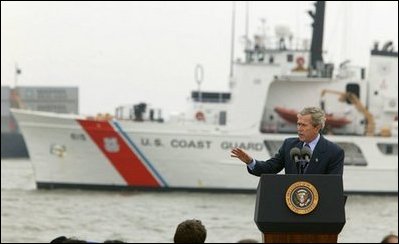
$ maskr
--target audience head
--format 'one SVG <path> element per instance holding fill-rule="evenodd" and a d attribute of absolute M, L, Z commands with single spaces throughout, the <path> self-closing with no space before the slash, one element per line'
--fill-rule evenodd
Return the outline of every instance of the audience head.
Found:
<path fill-rule="evenodd" d="M 67 238 L 64 236 L 60 236 L 56 238 L 49 242 L 52 243 L 63 243 L 63 240 L 64 242 Z"/>
<path fill-rule="evenodd" d="M 56 238 L 51 241 L 50 243 L 87 243 L 86 241 L 77 239 L 75 238 L 68 238 L 64 236 L 60 236 Z"/>
<path fill-rule="evenodd" d="M 390 235 L 385 236 L 381 242 L 382 243 L 398 243 L 398 236 L 393 234 L 388 234 Z"/>
<path fill-rule="evenodd" d="M 195 219 L 191 219 L 193 220 L 186 220 L 182 222 L 177 226 L 174 237 L 174 243 L 204 243 L 205 241 L 207 232 L 205 226 L 200 222 L 202 221 Z"/>
<path fill-rule="evenodd" d="M 258 243 L 258 241 L 254 239 L 242 239 L 237 242 L 238 243 Z"/>

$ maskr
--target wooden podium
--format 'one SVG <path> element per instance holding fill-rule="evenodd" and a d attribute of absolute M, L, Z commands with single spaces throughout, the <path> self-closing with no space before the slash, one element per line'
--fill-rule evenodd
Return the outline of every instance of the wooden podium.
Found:
<path fill-rule="evenodd" d="M 263 239 L 264 243 L 336 243 L 339 234 L 345 224 L 345 198 L 343 194 L 343 184 L 341 175 L 285 175 L 265 174 L 261 176 L 258 186 L 254 220 L 259 229 L 263 234 Z"/>

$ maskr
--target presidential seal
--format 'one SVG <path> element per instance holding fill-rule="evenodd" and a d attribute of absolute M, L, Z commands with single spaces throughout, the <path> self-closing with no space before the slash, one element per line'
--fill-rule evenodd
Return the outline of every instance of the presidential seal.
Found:
<path fill-rule="evenodd" d="M 316 207 L 319 199 L 317 190 L 311 183 L 303 181 L 293 183 L 286 192 L 286 196 L 285 197 L 288 208 L 292 211 L 297 214 L 307 214 L 313 211 Z"/>

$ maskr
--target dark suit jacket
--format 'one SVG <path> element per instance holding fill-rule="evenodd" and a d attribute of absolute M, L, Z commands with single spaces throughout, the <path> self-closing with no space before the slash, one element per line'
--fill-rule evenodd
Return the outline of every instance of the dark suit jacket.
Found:
<path fill-rule="evenodd" d="M 305 174 L 343 174 L 344 156 L 344 151 L 336 144 L 326 139 L 320 134 L 320 138 L 314 150 Z M 295 147 L 302 148 L 303 144 L 298 138 L 286 138 L 284 141 L 278 152 L 270 159 L 266 161 L 260 161 L 256 160 L 256 164 L 253 170 L 252 170 L 247 167 L 249 173 L 258 176 L 262 174 L 274 174 L 279 172 L 284 168 L 286 174 L 297 174 L 296 164 L 290 156 L 290 150 Z"/>

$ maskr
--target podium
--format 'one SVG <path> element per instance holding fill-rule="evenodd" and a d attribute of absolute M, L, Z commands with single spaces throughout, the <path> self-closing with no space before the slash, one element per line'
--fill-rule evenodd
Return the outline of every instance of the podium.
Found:
<path fill-rule="evenodd" d="M 257 194 L 254 219 L 258 228 L 263 234 L 263 239 L 264 243 L 336 243 L 339 234 L 345 224 L 345 198 L 343 194 L 343 186 L 342 175 L 316 175 L 318 174 L 286 175 L 263 174 L 260 178 L 257 190 Z"/>

